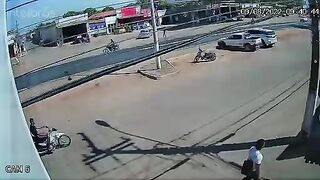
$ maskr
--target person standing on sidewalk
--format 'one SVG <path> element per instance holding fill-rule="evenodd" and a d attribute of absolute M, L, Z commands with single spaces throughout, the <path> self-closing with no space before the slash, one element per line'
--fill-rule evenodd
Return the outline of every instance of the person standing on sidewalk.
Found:
<path fill-rule="evenodd" d="M 260 153 L 261 149 L 265 146 L 265 141 L 264 139 L 260 139 L 256 142 L 255 146 L 252 146 L 249 151 L 248 158 L 252 163 L 253 166 L 252 171 L 248 172 L 248 173 L 244 179 L 245 180 L 249 180 L 253 179 L 255 180 L 259 180 L 261 179 L 260 174 L 261 176 L 261 166 L 263 158 L 263 156 L 261 152 Z"/>
<path fill-rule="evenodd" d="M 163 32 L 163 38 L 167 37 L 166 34 L 166 29 L 164 29 Z"/>

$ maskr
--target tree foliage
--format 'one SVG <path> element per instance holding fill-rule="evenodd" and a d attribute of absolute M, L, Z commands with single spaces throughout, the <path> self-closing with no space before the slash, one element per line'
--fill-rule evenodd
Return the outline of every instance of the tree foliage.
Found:
<path fill-rule="evenodd" d="M 90 16 L 98 12 L 95 8 L 87 8 L 82 12 L 84 13 L 88 13 L 88 16 Z"/>
<path fill-rule="evenodd" d="M 81 12 L 71 11 L 69 11 L 63 15 L 64 18 L 77 15 L 81 14 Z"/>
<path fill-rule="evenodd" d="M 170 8 L 170 4 L 166 1 L 168 0 L 160 0 L 159 4 L 159 8 L 157 9 L 166 9 Z"/>
<path fill-rule="evenodd" d="M 114 10 L 114 9 L 115 8 L 111 7 L 108 6 L 104 8 L 100 11 L 102 12 Z"/>

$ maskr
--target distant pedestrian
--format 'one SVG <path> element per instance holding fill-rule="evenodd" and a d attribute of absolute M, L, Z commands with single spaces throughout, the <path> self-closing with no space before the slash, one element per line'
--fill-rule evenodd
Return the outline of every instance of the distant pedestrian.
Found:
<path fill-rule="evenodd" d="M 259 180 L 260 178 L 261 166 L 263 158 L 263 156 L 261 152 L 260 151 L 265 145 L 265 140 L 261 139 L 257 141 L 255 145 L 251 147 L 249 151 L 248 158 L 243 164 L 243 166 L 241 172 L 243 174 L 247 176 L 242 180 L 252 180 L 250 179 Z"/>
<path fill-rule="evenodd" d="M 166 34 L 166 29 L 164 29 L 163 32 L 163 36 L 164 38 L 167 37 Z"/>
<path fill-rule="evenodd" d="M 20 46 L 22 54 L 24 51 L 25 53 L 25 45 L 23 41 Z"/>

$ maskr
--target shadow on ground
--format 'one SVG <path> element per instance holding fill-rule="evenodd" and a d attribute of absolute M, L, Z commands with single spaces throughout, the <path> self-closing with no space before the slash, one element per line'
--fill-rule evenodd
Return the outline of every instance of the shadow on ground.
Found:
<path fill-rule="evenodd" d="M 304 157 L 306 163 L 315 164 L 320 165 L 320 147 L 319 143 L 320 139 L 320 117 L 319 119 L 320 113 L 320 106 L 318 106 L 315 112 L 311 126 L 311 131 L 308 139 L 305 138 L 306 135 L 303 135 L 303 133 L 299 133 L 297 137 L 299 139 L 298 143 L 294 144 L 290 144 L 285 150 L 285 151 L 281 153 L 277 159 L 278 160 L 283 160 Z"/>
<path fill-rule="evenodd" d="M 234 51 L 247 53 L 250 52 L 255 52 L 253 51 L 246 51 L 242 48 L 232 47 L 224 47 L 216 46 L 216 49 L 219 50 L 223 50 Z"/>
<path fill-rule="evenodd" d="M 119 154 L 157 155 L 191 155 L 205 153 L 218 154 L 216 153 L 227 151 L 234 151 L 250 149 L 256 142 L 249 142 L 217 145 L 215 144 L 203 146 L 198 146 L 180 147 L 150 139 L 149 138 L 132 134 L 119 130 L 111 126 L 104 121 L 98 120 L 95 123 L 111 130 L 116 131 L 124 135 L 138 138 L 154 142 L 165 145 L 170 145 L 170 147 L 162 148 L 155 146 L 150 149 L 141 149 L 134 145 L 135 143 L 129 138 L 121 136 L 120 139 L 122 140 L 117 144 L 112 146 L 106 149 L 101 149 L 97 148 L 95 144 L 83 133 L 77 133 L 82 136 L 82 139 L 88 143 L 88 146 L 91 150 L 89 155 L 83 155 L 84 157 L 83 161 L 87 166 L 97 161 L 110 156 L 114 158 L 114 155 Z M 320 160 L 320 154 L 310 148 L 311 146 L 305 143 L 304 136 L 299 133 L 298 136 L 286 137 L 271 139 L 266 140 L 266 148 L 278 146 L 284 146 L 289 145 L 284 152 L 280 154 L 277 160 L 292 159 L 292 158 L 305 157 L 306 163 L 310 163 L 308 162 L 319 164 Z M 129 147 L 135 147 L 133 148 L 125 149 Z"/>

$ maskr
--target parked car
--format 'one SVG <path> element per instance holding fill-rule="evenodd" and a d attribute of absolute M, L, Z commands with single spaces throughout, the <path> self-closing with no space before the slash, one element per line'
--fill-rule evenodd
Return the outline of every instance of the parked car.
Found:
<path fill-rule="evenodd" d="M 302 17 L 301 19 L 300 17 L 300 22 L 308 22 L 310 20 L 306 17 Z"/>
<path fill-rule="evenodd" d="M 244 16 L 238 16 L 237 19 L 237 21 L 243 21 L 244 20 Z"/>
<path fill-rule="evenodd" d="M 262 42 L 260 37 L 253 37 L 248 33 L 242 32 L 244 33 L 236 33 L 226 38 L 223 38 L 218 41 L 218 47 L 221 48 L 232 48 L 230 47 L 236 48 L 240 48 L 245 50 L 246 51 L 256 51 L 260 46 Z"/>
<path fill-rule="evenodd" d="M 151 37 L 151 31 L 148 29 L 142 29 L 139 34 L 137 38 L 138 39 L 142 39 Z"/>
<path fill-rule="evenodd" d="M 273 46 L 276 42 L 277 44 L 277 36 L 275 32 L 276 31 L 265 29 L 251 29 L 246 32 L 249 33 L 252 37 L 256 37 L 261 38 L 262 44 L 264 47 L 268 47 Z"/>

